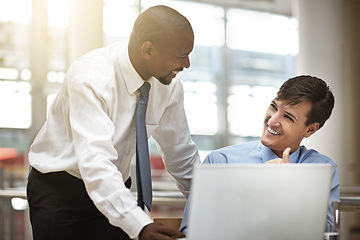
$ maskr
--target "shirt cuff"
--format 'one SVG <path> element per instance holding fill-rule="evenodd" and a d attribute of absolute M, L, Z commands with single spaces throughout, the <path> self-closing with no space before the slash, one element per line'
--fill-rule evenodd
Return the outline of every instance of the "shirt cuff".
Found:
<path fill-rule="evenodd" d="M 115 221 L 110 220 L 110 224 L 117 226 L 121 226 L 121 229 L 128 234 L 131 239 L 135 239 L 139 234 L 142 229 L 147 225 L 151 223 L 153 223 L 153 221 L 148 214 L 145 213 L 141 208 L 137 207 L 137 208 L 126 214 L 120 221 L 121 222 L 115 220 Z"/>

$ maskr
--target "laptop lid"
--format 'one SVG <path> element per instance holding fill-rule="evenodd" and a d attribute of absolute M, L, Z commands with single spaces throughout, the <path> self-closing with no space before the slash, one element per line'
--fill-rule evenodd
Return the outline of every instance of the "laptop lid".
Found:
<path fill-rule="evenodd" d="M 322 240 L 325 228 L 332 173 L 332 166 L 327 164 L 214 164 L 196 166 L 193 173 L 192 188 L 189 213 L 189 223 L 187 239 L 192 240 L 204 239 L 209 240 L 217 240 L 221 239 L 232 240 L 259 240 L 274 239 L 278 240 L 301 239 Z"/>

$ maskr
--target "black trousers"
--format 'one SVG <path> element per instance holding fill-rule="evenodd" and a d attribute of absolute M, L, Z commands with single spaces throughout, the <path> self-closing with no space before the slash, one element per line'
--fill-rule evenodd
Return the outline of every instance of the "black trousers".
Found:
<path fill-rule="evenodd" d="M 27 194 L 30 210 L 30 218 L 34 240 L 109 240 L 113 239 L 120 240 L 126 240 L 130 239 L 128 235 L 119 228 L 110 224 L 108 220 L 95 206 L 86 191 L 83 181 L 65 172 L 57 172 L 44 174 L 32 168 L 29 173 L 27 189 Z"/>

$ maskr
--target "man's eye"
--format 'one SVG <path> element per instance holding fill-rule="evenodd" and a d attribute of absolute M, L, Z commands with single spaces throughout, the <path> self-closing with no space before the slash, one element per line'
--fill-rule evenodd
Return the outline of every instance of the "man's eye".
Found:
<path fill-rule="evenodd" d="M 277 110 L 277 109 L 276 105 L 272 103 L 270 106 L 274 109 Z"/>
<path fill-rule="evenodd" d="M 294 122 L 294 121 L 290 116 L 286 115 L 285 114 L 285 118 L 287 118 L 291 121 Z"/>

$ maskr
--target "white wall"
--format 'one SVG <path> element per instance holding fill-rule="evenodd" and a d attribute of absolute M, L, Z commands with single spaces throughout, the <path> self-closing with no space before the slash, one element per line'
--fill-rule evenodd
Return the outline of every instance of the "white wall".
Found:
<path fill-rule="evenodd" d="M 347 80 L 344 76 L 344 66 L 343 55 L 345 41 L 342 33 L 343 31 L 342 1 L 336 0 L 300 0 L 296 2 L 295 11 L 295 15 L 298 19 L 299 23 L 299 44 L 298 65 L 297 74 L 307 74 L 319 77 L 326 81 L 333 91 L 335 98 L 335 106 L 331 117 L 320 130 L 308 139 L 302 142 L 308 147 L 313 148 L 333 159 L 338 165 L 341 182 L 348 183 L 344 172 L 348 146 L 344 145 L 346 137 L 345 133 L 345 129 L 347 125 L 344 109 L 347 105 L 346 100 L 346 90 L 344 84 Z"/>
<path fill-rule="evenodd" d="M 335 98 L 335 106 L 332 116 L 321 130 L 302 143 L 307 146 L 318 150 L 331 158 L 338 164 L 341 192 L 344 192 L 346 186 L 360 186 L 360 161 L 358 157 L 360 153 L 359 143 L 360 139 L 360 128 L 358 122 L 360 111 L 358 104 L 360 100 L 360 82 L 358 78 L 360 71 L 359 67 L 360 63 L 360 0 L 294 0 L 294 14 L 299 20 L 299 41 L 298 74 L 308 74 L 317 76 L 325 80 L 332 87 Z M 341 239 L 354 239 L 357 234 L 351 229 L 360 225 L 359 213 L 353 212 L 341 212 L 340 216 Z"/>

